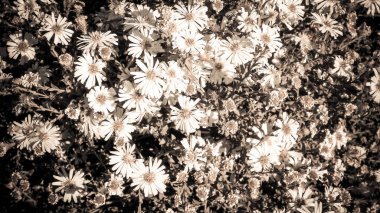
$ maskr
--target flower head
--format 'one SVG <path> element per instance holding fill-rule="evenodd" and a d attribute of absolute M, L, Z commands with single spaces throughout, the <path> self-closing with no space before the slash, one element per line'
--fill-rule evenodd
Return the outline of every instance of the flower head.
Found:
<path fill-rule="evenodd" d="M 77 201 L 77 197 L 83 195 L 85 179 L 84 178 L 84 173 L 79 171 L 75 171 L 74 169 L 71 169 L 68 175 L 64 169 L 62 173 L 59 172 L 59 176 L 57 175 L 53 175 L 53 176 L 57 181 L 52 183 L 53 186 L 58 186 L 55 191 L 56 192 L 62 191 L 64 194 L 64 198 L 63 198 L 65 202 L 71 202 L 71 200 L 74 200 L 75 204 Z"/>
<path fill-rule="evenodd" d="M 169 175 L 164 172 L 165 167 L 161 164 L 161 160 L 154 158 L 155 159 L 149 158 L 149 163 L 147 167 L 143 162 L 138 162 L 134 167 L 134 172 L 131 174 L 132 182 L 131 186 L 135 186 L 134 190 L 139 190 L 139 189 L 143 190 L 145 198 L 146 197 L 160 193 L 164 193 L 166 190 L 165 181 L 169 180 Z"/>
<path fill-rule="evenodd" d="M 54 13 L 52 13 L 50 17 L 49 15 L 45 20 L 45 26 L 40 30 L 45 31 L 49 31 L 43 35 L 49 40 L 54 36 L 54 44 L 57 44 L 62 43 L 63 45 L 67 45 L 74 31 L 70 29 L 67 28 L 73 24 L 70 22 L 65 22 L 68 20 L 64 17 L 63 17 L 59 14 L 57 18 L 57 20 Z"/>

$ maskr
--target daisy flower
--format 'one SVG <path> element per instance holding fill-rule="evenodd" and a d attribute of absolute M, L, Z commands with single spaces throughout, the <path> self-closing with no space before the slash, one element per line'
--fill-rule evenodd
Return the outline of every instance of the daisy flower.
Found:
<path fill-rule="evenodd" d="M 270 147 L 264 144 L 262 145 L 256 146 L 251 149 L 248 154 L 249 160 L 246 162 L 252 167 L 251 170 L 255 172 L 267 172 L 271 170 L 273 166 L 272 167 L 273 163 L 277 161 L 278 157 L 271 151 Z"/>
<path fill-rule="evenodd" d="M 289 118 L 288 114 L 285 112 L 283 112 L 282 116 L 282 120 L 278 119 L 277 120 L 275 123 L 275 124 L 279 129 L 273 132 L 274 135 L 280 140 L 284 143 L 291 142 L 291 143 L 295 143 L 298 137 L 297 133 L 299 128 L 299 124 L 298 122 L 294 120 Z"/>
<path fill-rule="evenodd" d="M 271 128 L 268 124 L 269 123 L 264 122 L 259 128 L 255 126 L 251 126 L 253 127 L 251 128 L 257 137 L 259 139 L 251 139 L 248 141 L 254 145 L 258 145 L 258 144 L 262 145 L 266 145 L 272 148 L 272 151 L 277 152 L 275 153 L 280 152 L 279 148 L 281 147 L 277 146 L 278 141 L 276 137 L 270 135 L 270 132 L 269 132 Z"/>
<path fill-rule="evenodd" d="M 36 14 L 39 12 L 40 8 L 40 7 L 36 2 L 36 0 L 17 0 L 15 3 L 17 12 L 20 17 L 26 19 L 28 19 L 30 15 L 34 13 Z"/>
<path fill-rule="evenodd" d="M 78 195 L 79 197 L 83 195 L 85 179 L 84 178 L 84 173 L 79 171 L 75 171 L 74 169 L 71 169 L 68 175 L 64 169 L 62 174 L 59 171 L 59 176 L 57 175 L 53 175 L 53 176 L 57 181 L 52 183 L 53 186 L 57 186 L 59 187 L 55 189 L 55 193 L 56 192 L 62 191 L 64 194 L 64 202 L 71 202 L 72 199 L 75 203 L 79 200 L 77 199 Z"/>
<path fill-rule="evenodd" d="M 257 27 L 251 35 L 251 39 L 252 39 L 254 43 L 256 43 L 262 47 L 262 48 L 266 47 L 270 50 L 271 54 L 275 52 L 282 47 L 282 45 L 278 28 L 272 28 L 269 26 L 265 24 L 264 23 L 261 27 Z"/>
<path fill-rule="evenodd" d="M 203 150 L 200 148 L 195 148 L 197 144 L 198 140 L 196 140 L 195 136 L 190 136 L 190 139 L 185 138 L 181 140 L 181 143 L 185 149 L 185 153 L 181 160 L 185 163 L 185 167 L 184 171 L 190 172 L 193 168 L 197 171 L 198 171 L 203 167 L 206 160 L 203 156 Z"/>
<path fill-rule="evenodd" d="M 181 68 L 176 61 L 170 61 L 167 63 L 163 63 L 161 64 L 161 68 L 163 72 L 163 77 L 166 81 L 166 86 L 165 91 L 168 93 L 176 93 L 176 92 L 180 93 L 185 91 L 186 89 L 187 82 L 184 78 L 184 72 Z"/>
<path fill-rule="evenodd" d="M 232 37 L 227 37 L 227 40 L 222 40 L 222 45 L 219 50 L 221 59 L 236 66 L 245 64 L 246 63 L 251 60 L 252 60 L 253 56 L 251 53 L 254 52 L 254 48 L 252 42 L 248 39 L 243 37 L 239 37 L 235 35 L 231 38 Z"/>
<path fill-rule="evenodd" d="M 328 32 L 331 36 L 335 38 L 339 36 L 342 36 L 343 34 L 342 32 L 343 26 L 340 24 L 335 20 L 331 18 L 331 15 L 320 15 L 316 13 L 312 13 L 313 17 L 312 24 L 320 25 L 318 29 L 322 32 L 320 33 L 324 33 Z"/>
<path fill-rule="evenodd" d="M 149 98 L 153 98 L 158 99 L 162 96 L 163 92 L 163 87 L 165 86 L 165 82 L 163 81 L 161 77 L 162 77 L 161 69 L 159 65 L 159 60 L 154 63 L 154 59 L 153 56 L 146 54 L 145 56 L 144 54 L 144 59 L 145 65 L 140 59 L 136 60 L 136 63 L 140 69 L 140 71 L 131 72 L 131 76 L 132 75 L 137 86 L 136 88 L 140 91 L 142 95 L 146 95 Z"/>
<path fill-rule="evenodd" d="M 373 69 L 375 76 L 371 77 L 371 82 L 369 82 L 365 85 L 370 87 L 370 93 L 373 97 L 375 102 L 378 103 L 380 103 L 380 78 L 379 71 L 377 69 L 373 68 Z"/>
<path fill-rule="evenodd" d="M 272 88 L 277 88 L 278 86 L 281 82 L 281 78 L 282 72 L 272 65 L 264 65 L 266 66 L 262 67 L 258 70 L 258 74 L 264 74 L 264 76 L 261 80 L 261 84 L 263 87 L 267 87 L 269 86 Z"/>
<path fill-rule="evenodd" d="M 82 36 L 77 39 L 79 39 L 78 44 L 78 48 L 84 52 L 82 53 L 91 53 L 91 55 L 94 55 L 96 48 L 108 47 L 112 49 L 113 45 L 118 45 L 118 42 L 117 35 L 113 33 L 111 33 L 111 31 L 104 32 L 96 31 L 94 32 L 90 32 L 89 35 L 82 35 Z"/>
<path fill-rule="evenodd" d="M 237 17 L 237 19 L 239 23 L 238 29 L 244 32 L 248 33 L 253 31 L 257 25 L 257 22 L 260 17 L 256 12 L 255 10 L 252 10 L 250 13 L 244 10 L 246 9 L 242 8 L 241 14 Z"/>
<path fill-rule="evenodd" d="M 121 102 L 126 102 L 121 106 L 125 109 L 130 110 L 135 109 L 137 113 L 142 114 L 142 115 L 146 113 L 152 114 L 154 111 L 158 110 L 155 103 L 151 100 L 145 96 L 140 93 L 131 82 L 127 81 L 124 81 L 122 85 L 120 87 L 118 93 L 118 101 Z"/>
<path fill-rule="evenodd" d="M 36 132 L 32 140 L 34 141 L 33 146 L 34 150 L 37 145 L 40 149 L 41 147 L 42 152 L 46 152 L 50 153 L 51 151 L 56 149 L 59 145 L 62 138 L 61 132 L 57 126 L 55 126 L 49 122 L 48 122 L 41 125 L 37 128 L 36 127 Z"/>
<path fill-rule="evenodd" d="M 220 84 L 223 82 L 226 84 L 230 84 L 233 80 L 235 76 L 236 71 L 234 65 L 229 63 L 217 56 L 208 64 L 208 68 L 211 68 L 211 72 L 210 76 L 209 81 L 214 84 Z"/>
<path fill-rule="evenodd" d="M 29 149 L 30 148 L 33 141 L 33 136 L 35 132 L 36 128 L 40 123 L 39 119 L 35 119 L 37 118 L 30 116 L 32 115 L 28 115 L 23 122 L 19 123 L 18 122 L 14 122 L 12 126 L 12 131 L 13 139 L 17 141 L 19 143 L 18 146 L 21 149 L 25 148 Z"/>
<path fill-rule="evenodd" d="M 104 86 L 96 86 L 90 90 L 86 97 L 87 97 L 89 104 L 90 107 L 96 112 L 101 112 L 107 115 L 109 112 L 113 112 L 114 111 L 116 106 L 115 99 L 116 93 L 114 89 L 113 88 L 109 89 Z"/>
<path fill-rule="evenodd" d="M 56 14 L 52 13 L 51 16 L 46 17 L 45 20 L 45 26 L 40 30 L 45 31 L 49 31 L 43 35 L 49 40 L 51 39 L 54 34 L 54 44 L 58 44 L 61 43 L 64 45 L 68 45 L 68 41 L 70 41 L 70 39 L 74 31 L 70 29 L 67 28 L 73 24 L 70 22 L 65 22 L 68 20 L 64 17 L 63 17 L 59 14 L 56 20 L 55 15 Z"/>
<path fill-rule="evenodd" d="M 180 32 L 179 31 L 178 35 L 173 38 L 174 42 L 173 43 L 174 48 L 178 48 L 182 52 L 194 54 L 198 53 L 202 51 L 206 44 L 206 43 L 203 39 L 203 35 L 200 34 L 195 31 L 184 30 Z"/>
<path fill-rule="evenodd" d="M 367 9 L 367 14 L 371 14 L 373 17 L 375 13 L 380 13 L 380 0 L 356 0 L 357 2 L 358 3 L 363 6 Z"/>
<path fill-rule="evenodd" d="M 177 22 L 178 26 L 180 26 L 182 30 L 188 31 L 195 32 L 203 30 L 207 25 L 208 18 L 206 14 L 207 10 L 208 10 L 206 6 L 196 5 L 191 5 L 189 4 L 187 8 L 182 2 L 180 4 L 176 5 L 175 6 L 176 10 L 173 13 L 174 20 Z"/>
<path fill-rule="evenodd" d="M 7 49 L 10 58 L 17 59 L 21 54 L 21 59 L 24 61 L 28 61 L 32 59 L 34 59 L 36 52 L 35 54 L 35 49 L 31 46 L 35 44 L 35 43 L 34 39 L 33 39 L 31 34 L 28 33 L 27 32 L 23 38 L 22 33 L 18 33 L 10 35 L 10 39 L 7 43 Z"/>
<path fill-rule="evenodd" d="M 351 71 L 352 71 L 352 67 L 350 63 L 345 59 L 344 59 L 340 56 L 335 56 L 334 67 L 334 68 L 330 70 L 331 75 L 332 74 L 335 74 L 339 76 L 343 76 L 349 79 L 354 75 Z"/>
<path fill-rule="evenodd" d="M 305 7 L 300 4 L 302 4 L 302 0 L 286 0 L 282 4 L 281 3 L 279 7 L 283 16 L 285 17 L 285 24 L 289 25 L 288 28 L 292 29 L 290 26 L 298 23 L 298 21 L 303 19 Z"/>
<path fill-rule="evenodd" d="M 315 199 L 310 197 L 313 195 L 313 191 L 309 188 L 305 188 L 305 187 L 301 185 L 297 188 L 288 190 L 288 191 L 292 198 L 292 200 L 289 204 L 291 208 L 295 207 L 297 208 L 301 208 L 306 207 L 313 206 Z"/>
<path fill-rule="evenodd" d="M 102 113 L 96 112 L 87 106 L 85 110 L 81 112 L 79 125 L 79 130 L 86 136 L 90 139 L 94 139 L 94 135 L 96 139 L 100 139 L 100 127 L 99 123 L 105 119 L 101 116 L 98 115 Z"/>
<path fill-rule="evenodd" d="M 190 97 L 182 96 L 182 95 L 178 97 L 178 102 L 181 108 L 181 109 L 176 108 L 178 107 L 170 106 L 171 110 L 172 108 L 171 114 L 171 118 L 169 119 L 175 123 L 175 128 L 189 135 L 189 134 L 194 132 L 200 127 L 199 124 L 201 120 L 204 116 L 204 112 L 199 109 L 196 108 L 196 104 L 201 100 L 199 99 L 198 99 L 194 101 L 189 98 Z"/>
<path fill-rule="evenodd" d="M 111 175 L 110 181 L 106 182 L 105 184 L 105 188 L 107 188 L 110 196 L 111 195 L 123 196 L 123 192 L 124 188 L 123 186 L 124 182 L 123 177 L 119 176 L 120 175 L 115 175 L 113 172 Z"/>
<path fill-rule="evenodd" d="M 310 211 L 310 209 L 304 206 L 300 207 L 302 208 L 297 208 L 297 212 L 298 211 L 301 213 L 323 213 L 323 211 L 322 202 L 315 201 L 314 205 L 310 205 L 310 207 L 313 207 L 313 211 Z"/>
<path fill-rule="evenodd" d="M 107 120 L 106 120 L 101 123 L 102 135 L 104 135 L 106 141 L 107 140 L 113 135 L 114 133 L 116 137 L 121 137 L 125 138 L 130 139 L 132 138 L 131 133 L 136 129 L 134 125 L 130 124 L 135 120 L 131 118 L 131 114 L 127 113 L 124 113 L 123 109 L 119 108 L 118 108 L 113 115 L 108 117 Z"/>
<path fill-rule="evenodd" d="M 314 0 L 313 3 L 314 4 L 318 5 L 317 6 L 316 8 L 321 11 L 325 8 L 329 8 L 331 12 L 335 6 L 340 4 L 340 1 L 338 0 Z"/>
<path fill-rule="evenodd" d="M 160 193 L 164 193 L 166 190 L 165 182 L 169 179 L 169 175 L 164 172 L 165 167 L 161 163 L 162 161 L 156 158 L 153 160 L 149 157 L 149 165 L 145 166 L 143 162 L 139 162 L 135 164 L 134 168 L 134 172 L 131 174 L 132 182 L 131 186 L 133 187 L 135 186 L 134 190 L 138 190 L 142 189 L 145 197 L 158 195 L 156 194 Z"/>
<path fill-rule="evenodd" d="M 78 62 L 74 62 L 74 64 L 78 66 L 75 67 L 74 77 L 75 77 L 83 84 L 85 84 L 86 89 L 89 89 L 97 84 L 101 85 L 102 81 L 106 80 L 105 73 L 102 69 L 106 67 L 106 65 L 102 60 L 94 58 L 89 54 L 83 54 L 83 56 L 79 57 Z"/>
<path fill-rule="evenodd" d="M 144 29 L 140 31 L 136 30 L 132 32 L 130 36 L 128 36 L 128 40 L 130 41 L 128 51 L 127 49 L 128 55 L 132 55 L 132 56 L 137 58 L 141 56 L 144 52 L 144 54 L 149 54 L 153 56 L 157 56 L 157 53 L 164 52 L 164 51 L 161 45 L 162 41 L 160 41 L 158 35 L 151 31 L 149 31 Z"/>
<path fill-rule="evenodd" d="M 156 21 L 160 16 L 160 14 L 157 10 L 153 10 L 149 7 L 145 5 L 137 5 L 135 4 L 130 7 L 130 11 L 129 13 L 131 17 L 126 17 L 124 23 L 124 30 L 128 30 L 132 28 L 138 29 L 139 30 L 146 29 L 148 30 L 155 29 Z"/>
<path fill-rule="evenodd" d="M 131 145 L 128 143 L 126 143 L 126 147 L 118 147 L 117 146 L 116 151 L 110 151 L 111 155 L 109 157 L 110 161 L 109 162 L 110 165 L 114 165 L 112 167 L 112 171 L 115 171 L 116 174 L 120 174 L 128 179 L 132 174 L 134 171 L 133 169 L 136 163 L 143 163 L 143 159 L 136 159 L 134 151 L 135 149 L 135 145 Z"/>

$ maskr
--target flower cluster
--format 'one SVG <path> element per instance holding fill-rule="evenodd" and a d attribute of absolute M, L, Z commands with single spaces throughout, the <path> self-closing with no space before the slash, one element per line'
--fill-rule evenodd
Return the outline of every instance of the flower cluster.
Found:
<path fill-rule="evenodd" d="M 18 0 L 5 2 L 1 10 L 0 73 L 0 156 L 3 162 L 0 167 L 3 197 L 7 199 L 4 211 L 26 211 L 32 206 L 36 211 L 51 212 L 82 210 L 86 212 L 132 211 L 141 212 L 283 212 L 317 213 L 326 212 L 376 212 L 380 207 L 380 167 L 378 160 L 380 137 L 380 73 L 379 29 L 380 0 L 339 1 L 335 0 L 247 0 L 139 1 L 118 0 L 98 1 L 72 0 Z"/>

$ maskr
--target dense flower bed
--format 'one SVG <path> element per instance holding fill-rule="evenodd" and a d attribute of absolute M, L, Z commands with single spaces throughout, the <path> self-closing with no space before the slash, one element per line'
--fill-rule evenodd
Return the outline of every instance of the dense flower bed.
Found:
<path fill-rule="evenodd" d="M 150 1 L 18 0 L 2 2 L 0 17 L 1 38 L 0 45 L 0 175 L 0 212 L 34 211 L 39 212 L 299 212 L 377 212 L 380 208 L 380 146 L 380 33 L 380 0 L 248 0 L 233 1 L 211 0 L 175 1 Z"/>

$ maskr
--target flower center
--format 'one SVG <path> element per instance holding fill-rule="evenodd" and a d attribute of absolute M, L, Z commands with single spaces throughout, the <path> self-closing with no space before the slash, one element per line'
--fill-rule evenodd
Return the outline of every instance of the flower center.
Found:
<path fill-rule="evenodd" d="M 155 80 L 156 76 L 156 74 L 152 71 L 148 71 L 146 74 L 147 79 L 150 80 Z"/>
<path fill-rule="evenodd" d="M 248 25 L 253 25 L 255 23 L 253 19 L 249 17 L 248 17 L 243 21 Z"/>
<path fill-rule="evenodd" d="M 125 155 L 124 155 L 123 159 L 124 163 L 129 164 L 131 164 L 135 162 L 135 160 L 133 156 L 134 155 L 132 155 L 128 153 Z"/>
<path fill-rule="evenodd" d="M 90 74 L 94 74 L 98 72 L 98 68 L 96 64 L 94 63 L 92 64 L 90 64 L 88 70 Z"/>
<path fill-rule="evenodd" d="M 186 21 L 193 21 L 194 19 L 194 17 L 192 13 L 187 13 L 184 17 Z"/>
<path fill-rule="evenodd" d="M 259 158 L 259 162 L 263 165 L 267 165 L 269 162 L 269 157 L 267 156 L 262 156 Z"/>
<path fill-rule="evenodd" d="M 175 78 L 176 77 L 176 73 L 175 70 L 170 69 L 168 72 L 168 76 L 172 78 Z"/>
<path fill-rule="evenodd" d="M 17 47 L 19 51 L 24 52 L 29 48 L 27 47 L 29 47 L 27 43 L 23 41 L 21 41 L 18 45 Z"/>
<path fill-rule="evenodd" d="M 216 63 L 215 65 L 215 69 L 219 71 L 223 69 L 223 64 L 221 63 Z"/>
<path fill-rule="evenodd" d="M 116 132 L 120 132 L 123 128 L 124 126 L 122 121 L 118 120 L 119 121 L 115 121 L 113 127 L 113 128 L 115 131 Z"/>
<path fill-rule="evenodd" d="M 267 34 L 263 34 L 262 36 L 261 34 L 261 39 L 264 44 L 268 44 L 271 40 L 269 35 Z"/>
<path fill-rule="evenodd" d="M 70 180 L 67 180 L 64 184 L 65 187 L 64 188 L 65 193 L 70 194 L 74 194 L 76 192 L 77 188 L 75 184 Z"/>
<path fill-rule="evenodd" d="M 151 184 L 152 183 L 154 183 L 155 179 L 155 174 L 151 172 L 148 172 L 144 174 L 143 177 L 144 181 Z"/>
<path fill-rule="evenodd" d="M 142 43 L 142 47 L 144 50 L 148 50 L 152 48 L 152 45 L 150 41 L 147 40 Z"/>
<path fill-rule="evenodd" d="M 231 43 L 230 49 L 232 52 L 236 52 L 239 48 L 239 44 L 237 43 L 233 43 L 232 45 Z"/>
<path fill-rule="evenodd" d="M 190 161 L 196 161 L 196 156 L 194 152 L 193 151 L 190 151 L 186 152 L 186 158 Z"/>
<path fill-rule="evenodd" d="M 288 124 L 284 124 L 282 128 L 282 130 L 285 136 L 286 135 L 290 135 L 291 131 L 290 126 Z"/>
<path fill-rule="evenodd" d="M 52 28 L 51 28 L 54 33 L 62 32 L 60 31 L 62 30 L 61 26 L 60 26 L 56 24 L 57 25 L 53 25 Z"/>
<path fill-rule="evenodd" d="M 110 182 L 110 188 L 113 190 L 117 190 L 118 189 L 120 185 L 119 185 L 118 181 L 114 180 Z"/>
<path fill-rule="evenodd" d="M 96 99 L 97 102 L 103 105 L 103 103 L 104 105 L 107 99 L 105 95 L 101 94 L 97 96 Z"/>
<path fill-rule="evenodd" d="M 289 5 L 288 6 L 288 10 L 293 13 L 296 11 L 296 5 L 292 4 L 291 4 Z"/>
<path fill-rule="evenodd" d="M 191 111 L 188 109 L 183 109 L 180 114 L 181 114 L 181 117 L 185 119 L 186 119 L 190 118 L 191 114 Z"/>
<path fill-rule="evenodd" d="M 186 40 L 185 38 L 185 44 L 188 46 L 193 46 L 195 44 L 195 40 L 191 38 L 187 38 Z"/>

